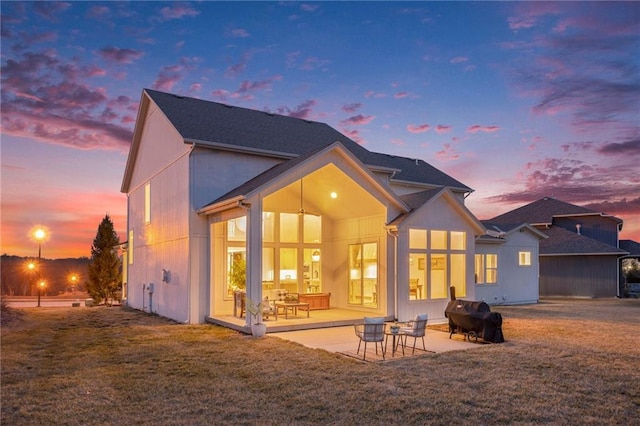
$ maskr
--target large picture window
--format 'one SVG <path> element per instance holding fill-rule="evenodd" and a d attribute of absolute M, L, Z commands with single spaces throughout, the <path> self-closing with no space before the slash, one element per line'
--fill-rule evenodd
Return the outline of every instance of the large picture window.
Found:
<path fill-rule="evenodd" d="M 409 300 L 438 299 L 448 298 L 449 287 L 455 286 L 457 296 L 466 297 L 466 232 L 462 231 L 431 230 L 419 229 L 409 229 L 409 273 L 408 292 Z"/>

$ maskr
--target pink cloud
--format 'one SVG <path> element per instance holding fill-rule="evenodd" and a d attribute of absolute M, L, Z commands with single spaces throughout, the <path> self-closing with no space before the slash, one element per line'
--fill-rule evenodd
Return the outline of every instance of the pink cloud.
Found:
<path fill-rule="evenodd" d="M 430 125 L 426 124 L 416 125 L 412 124 L 408 124 L 410 125 L 407 125 L 407 130 L 411 133 L 422 133 L 426 132 L 430 129 Z"/>
<path fill-rule="evenodd" d="M 361 103 L 353 103 L 351 104 L 347 104 L 342 106 L 342 110 L 346 112 L 351 114 L 356 112 L 362 105 Z"/>
<path fill-rule="evenodd" d="M 314 100 L 308 100 L 297 106 L 292 110 L 287 107 L 278 107 L 278 113 L 286 115 L 293 117 L 304 119 L 310 118 L 312 112 L 312 108 L 318 103 Z"/>
<path fill-rule="evenodd" d="M 234 38 L 245 38 L 250 36 L 250 33 L 245 30 L 246 29 L 238 28 L 234 28 L 229 30 L 229 35 Z"/>
<path fill-rule="evenodd" d="M 162 8 L 160 11 L 161 18 L 159 19 L 162 21 L 167 21 L 172 20 L 181 19 L 185 17 L 192 17 L 196 16 L 201 13 L 192 7 L 187 3 L 176 3 L 171 7 L 167 6 Z"/>
<path fill-rule="evenodd" d="M 455 160 L 459 159 L 460 156 L 451 145 L 447 143 L 443 145 L 443 149 L 437 152 L 436 153 L 436 158 L 443 161 L 448 161 Z"/>
<path fill-rule="evenodd" d="M 495 132 L 499 130 L 500 130 L 499 126 L 491 125 L 493 126 L 486 126 L 478 125 L 477 124 L 469 127 L 466 131 L 467 133 L 488 132 Z"/>
<path fill-rule="evenodd" d="M 436 133 L 441 134 L 447 133 L 452 130 L 452 126 L 448 125 L 437 125 L 435 129 Z"/>
<path fill-rule="evenodd" d="M 153 84 L 152 83 L 152 88 L 159 90 L 166 91 L 170 91 L 176 83 L 182 79 L 181 71 L 183 71 L 182 67 L 178 65 L 169 65 L 162 68 Z"/>
<path fill-rule="evenodd" d="M 375 116 L 371 115 L 367 115 L 359 114 L 354 116 L 353 116 L 341 121 L 340 123 L 344 125 L 364 125 L 368 124 L 375 119 Z"/>
<path fill-rule="evenodd" d="M 140 59 L 144 54 L 144 52 L 137 50 L 133 49 L 123 48 L 123 49 L 111 46 L 101 49 L 97 52 L 103 59 L 121 64 L 127 64 L 131 63 L 135 60 Z"/>
<path fill-rule="evenodd" d="M 397 92 L 394 96 L 395 99 L 400 99 L 405 98 L 409 96 L 409 94 L 410 93 L 402 91 L 404 92 Z"/>
<path fill-rule="evenodd" d="M 358 130 L 349 129 L 344 127 L 340 129 L 340 132 L 351 139 L 357 143 L 361 145 L 366 145 L 366 142 Z"/>
<path fill-rule="evenodd" d="M 364 93 L 365 98 L 382 98 L 386 97 L 386 94 L 373 91 L 369 90 Z"/>
<path fill-rule="evenodd" d="M 469 60 L 468 57 L 460 56 L 459 56 L 452 58 L 450 61 L 450 63 L 454 64 L 467 62 Z"/>
<path fill-rule="evenodd" d="M 395 138 L 391 140 L 391 144 L 397 146 L 405 146 L 407 145 L 406 142 L 400 139 L 397 139 Z"/>
<path fill-rule="evenodd" d="M 57 21 L 57 16 L 71 7 L 71 3 L 67 2 L 33 2 L 33 8 L 36 13 L 42 17 L 48 20 L 55 22 Z"/>

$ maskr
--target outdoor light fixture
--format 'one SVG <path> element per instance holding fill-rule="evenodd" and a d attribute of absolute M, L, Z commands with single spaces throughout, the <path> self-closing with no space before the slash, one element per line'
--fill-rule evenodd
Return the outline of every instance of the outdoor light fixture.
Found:
<path fill-rule="evenodd" d="M 330 195 L 331 198 L 336 199 L 338 195 L 337 194 L 336 192 L 331 192 Z"/>
<path fill-rule="evenodd" d="M 44 289 L 46 285 L 47 284 L 43 281 L 40 281 L 38 284 L 38 296 L 37 307 L 40 307 L 41 305 L 41 293 Z"/>
<path fill-rule="evenodd" d="M 312 254 L 312 261 L 317 262 L 320 260 L 320 254 L 319 250 L 315 250 Z"/>

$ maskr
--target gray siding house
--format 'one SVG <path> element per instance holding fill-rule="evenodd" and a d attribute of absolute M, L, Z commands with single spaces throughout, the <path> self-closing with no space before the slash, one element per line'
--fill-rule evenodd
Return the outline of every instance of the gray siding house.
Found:
<path fill-rule="evenodd" d="M 549 237 L 540 241 L 540 296 L 614 297 L 621 295 L 621 258 L 630 253 L 620 248 L 618 236 L 623 224 L 622 220 L 616 217 L 548 197 L 546 197 L 488 220 L 487 222 L 504 226 L 521 223 L 527 223 L 535 227 Z"/>

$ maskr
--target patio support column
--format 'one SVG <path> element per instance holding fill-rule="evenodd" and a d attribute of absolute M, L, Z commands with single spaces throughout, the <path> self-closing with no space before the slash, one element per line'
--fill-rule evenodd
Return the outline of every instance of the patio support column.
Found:
<path fill-rule="evenodd" d="M 256 197 L 247 208 L 246 250 L 246 270 L 247 280 L 246 284 L 247 298 L 257 304 L 262 298 L 262 198 Z M 246 317 L 246 325 L 250 326 L 253 319 L 249 313 Z"/>

